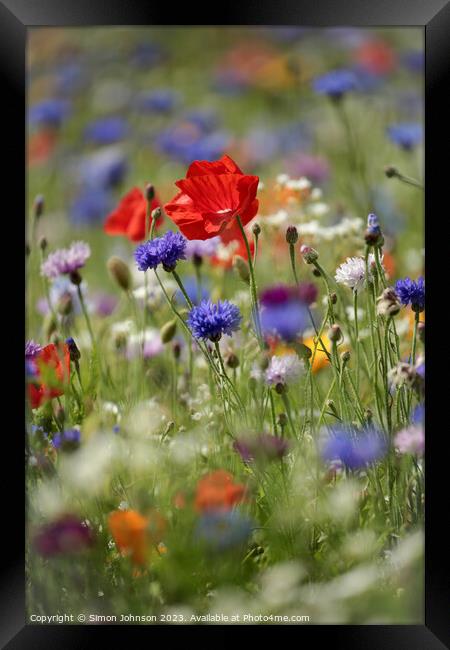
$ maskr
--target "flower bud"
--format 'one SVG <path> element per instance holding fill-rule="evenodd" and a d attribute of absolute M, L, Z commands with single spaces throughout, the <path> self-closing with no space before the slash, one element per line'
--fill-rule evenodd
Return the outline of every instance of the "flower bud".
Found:
<path fill-rule="evenodd" d="M 121 288 L 125 291 L 129 291 L 131 287 L 131 274 L 128 266 L 123 260 L 116 256 L 113 256 L 108 260 L 107 265 L 108 270 L 111 276 Z"/>
<path fill-rule="evenodd" d="M 330 340 L 330 341 L 335 342 L 339 341 L 342 337 L 342 332 L 340 327 L 335 322 L 329 329 L 327 335 Z"/>
<path fill-rule="evenodd" d="M 158 207 L 154 210 L 152 211 L 151 216 L 152 220 L 156 222 L 157 221 L 161 218 L 162 212 L 160 207 Z"/>
<path fill-rule="evenodd" d="M 318 259 L 319 255 L 317 251 L 313 248 L 309 246 L 303 245 L 302 245 L 300 249 L 300 252 L 304 260 L 307 264 L 311 264 L 313 263 Z"/>
<path fill-rule="evenodd" d="M 181 354 L 181 346 L 179 342 L 175 341 L 172 346 L 172 352 L 175 359 L 177 360 L 180 358 Z"/>
<path fill-rule="evenodd" d="M 248 263 L 240 256 L 236 255 L 233 260 L 233 265 L 240 277 L 246 284 L 250 284 L 250 275 Z"/>
<path fill-rule="evenodd" d="M 43 251 L 45 251 L 47 247 L 48 243 L 46 238 L 45 237 L 41 237 L 39 240 L 39 248 Z"/>
<path fill-rule="evenodd" d="M 173 319 L 162 326 L 160 330 L 160 335 L 162 343 L 167 343 L 171 341 L 174 337 L 176 333 L 177 327 L 177 323 L 175 319 Z"/>
<path fill-rule="evenodd" d="M 192 262 L 194 266 L 194 267 L 198 268 L 202 266 L 203 262 L 203 257 L 200 255 L 196 253 L 194 253 L 192 257 Z"/>
<path fill-rule="evenodd" d="M 280 412 L 277 418 L 277 423 L 282 429 L 287 425 L 288 421 L 287 415 L 283 412 Z"/>
<path fill-rule="evenodd" d="M 74 362 L 76 362 L 80 359 L 81 355 L 81 354 L 73 338 L 69 337 L 70 338 L 67 338 L 65 342 L 69 350 L 70 360 Z"/>
<path fill-rule="evenodd" d="M 70 275 L 70 279 L 73 284 L 77 286 L 79 286 L 82 282 L 82 278 L 80 274 L 76 269 L 75 271 L 71 272 Z"/>
<path fill-rule="evenodd" d="M 330 294 L 330 300 L 331 304 L 335 305 L 337 302 L 337 294 L 333 292 L 333 293 Z"/>
<path fill-rule="evenodd" d="M 401 305 L 397 294 L 393 287 L 387 287 L 382 293 L 380 297 L 377 300 L 377 313 L 382 316 L 391 317 L 395 315 L 400 311 Z"/>
<path fill-rule="evenodd" d="M 321 271 L 320 273 L 319 269 L 315 268 L 312 271 L 313 275 L 316 277 L 321 277 Z"/>
<path fill-rule="evenodd" d="M 147 202 L 151 202 L 154 199 L 155 195 L 155 189 L 153 185 L 151 184 L 147 184 L 145 188 L 145 197 L 147 201 Z"/>
<path fill-rule="evenodd" d="M 397 168 L 391 165 L 387 166 L 386 166 L 384 170 L 386 177 L 390 178 L 395 177 L 397 177 L 399 174 Z"/>
<path fill-rule="evenodd" d="M 240 364 L 239 359 L 237 355 L 233 353 L 230 353 L 227 358 L 227 359 L 226 363 L 228 367 L 232 369 L 236 369 Z"/>
<path fill-rule="evenodd" d="M 341 359 L 343 363 L 344 364 L 348 363 L 351 357 L 349 350 L 345 351 L 341 354 Z"/>
<path fill-rule="evenodd" d="M 288 244 L 293 245 L 297 243 L 299 237 L 297 228 L 296 227 L 291 225 L 287 228 L 286 233 L 286 240 Z"/>
<path fill-rule="evenodd" d="M 261 232 L 261 228 L 259 224 L 257 223 L 255 223 L 252 227 L 252 231 L 255 237 L 257 237 L 259 236 Z"/>
<path fill-rule="evenodd" d="M 44 199 L 43 195 L 37 195 L 34 201 L 33 209 L 35 218 L 38 219 L 42 216 L 44 209 Z"/>
<path fill-rule="evenodd" d="M 286 384 L 280 382 L 275 385 L 275 389 L 276 393 L 281 395 L 282 394 L 287 392 L 288 388 Z"/>

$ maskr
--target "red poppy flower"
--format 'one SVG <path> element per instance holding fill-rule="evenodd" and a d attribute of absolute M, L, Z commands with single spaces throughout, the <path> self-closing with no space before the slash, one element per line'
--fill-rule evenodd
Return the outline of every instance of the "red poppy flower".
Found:
<path fill-rule="evenodd" d="M 110 235 L 122 235 L 134 242 L 143 241 L 146 237 L 149 226 L 146 231 L 146 222 L 147 202 L 143 193 L 139 188 L 135 187 L 128 192 L 121 200 L 117 208 L 107 216 L 104 226 L 104 231 Z M 162 205 L 156 195 L 151 202 L 151 211 Z"/>
<path fill-rule="evenodd" d="M 36 381 L 29 384 L 28 389 L 29 398 L 33 409 L 37 408 L 46 401 L 55 397 L 63 395 L 70 378 L 70 355 L 68 345 L 58 347 L 52 343 L 43 348 L 40 352 L 33 360 L 37 373 Z"/>
<path fill-rule="evenodd" d="M 396 60 L 395 54 L 391 47 L 385 42 L 377 40 L 364 43 L 357 51 L 356 56 L 357 60 L 365 69 L 374 74 L 383 74 L 391 72 L 395 66 Z"/>
<path fill-rule="evenodd" d="M 185 178 L 174 183 L 181 191 L 164 208 L 169 216 L 188 239 L 208 239 L 218 235 L 230 228 L 234 228 L 236 224 L 235 216 L 239 215 L 243 224 L 247 223 L 256 215 L 259 204 L 256 195 L 259 177 L 250 175 L 245 175 L 229 156 L 223 156 L 220 160 L 212 162 L 204 161 L 194 161 L 189 167 Z"/>

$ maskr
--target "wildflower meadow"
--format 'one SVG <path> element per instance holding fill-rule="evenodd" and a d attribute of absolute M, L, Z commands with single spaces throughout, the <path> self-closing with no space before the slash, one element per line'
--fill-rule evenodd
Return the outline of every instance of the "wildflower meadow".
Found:
<path fill-rule="evenodd" d="M 187 27 L 105 28 L 31 28 L 28 45 L 28 219 L 26 229 L 26 300 L 25 385 L 27 493 L 27 618 L 32 622 L 48 623 L 55 614 L 77 624 L 405 624 L 423 623 L 425 304 L 423 220 L 423 36 L 420 29 Z"/>

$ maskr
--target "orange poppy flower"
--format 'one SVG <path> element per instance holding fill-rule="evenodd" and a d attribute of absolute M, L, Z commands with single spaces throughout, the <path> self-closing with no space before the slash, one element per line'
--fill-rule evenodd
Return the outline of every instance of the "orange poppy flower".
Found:
<path fill-rule="evenodd" d="M 110 514 L 108 520 L 108 524 L 117 547 L 123 555 L 130 556 L 133 563 L 140 565 L 145 564 L 148 558 L 151 544 L 157 544 L 161 542 L 161 539 L 166 529 L 166 519 L 156 511 L 152 511 L 148 516 L 144 516 L 133 510 L 124 511 L 118 510 Z"/>
<path fill-rule="evenodd" d="M 219 470 L 210 473 L 198 481 L 195 499 L 195 507 L 198 511 L 213 510 L 226 510 L 231 508 L 237 503 L 241 502 L 244 498 L 246 493 L 246 489 L 244 485 L 235 483 L 232 475 L 224 470 Z"/>

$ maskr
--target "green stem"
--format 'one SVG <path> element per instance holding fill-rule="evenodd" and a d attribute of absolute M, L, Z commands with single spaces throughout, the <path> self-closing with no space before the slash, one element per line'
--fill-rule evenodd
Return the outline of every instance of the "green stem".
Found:
<path fill-rule="evenodd" d="M 263 347 L 263 343 L 260 320 L 258 299 L 257 294 L 257 288 L 251 252 L 250 247 L 240 216 L 236 214 L 236 219 L 243 239 L 247 254 L 250 277 L 250 287 L 252 308 L 254 315 L 257 337 L 261 348 Z"/>

